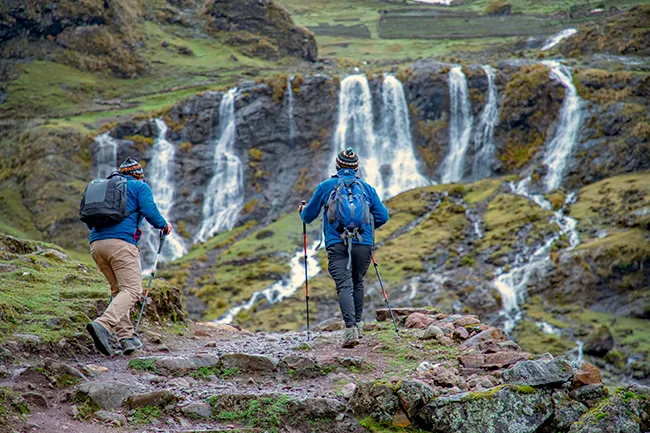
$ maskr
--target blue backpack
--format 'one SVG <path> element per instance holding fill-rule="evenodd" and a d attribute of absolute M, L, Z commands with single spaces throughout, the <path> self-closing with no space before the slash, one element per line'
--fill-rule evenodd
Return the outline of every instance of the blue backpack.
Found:
<path fill-rule="evenodd" d="M 349 258 L 347 267 L 350 268 L 351 264 L 351 258 L 352 240 L 356 238 L 360 242 L 363 240 L 361 235 L 365 232 L 364 225 L 371 224 L 371 215 L 368 200 L 364 189 L 359 178 L 356 177 L 351 180 L 340 179 L 337 185 L 331 193 L 328 199 L 326 207 L 327 220 L 331 225 L 335 225 L 335 229 L 339 233 L 344 244 L 348 246 Z"/>

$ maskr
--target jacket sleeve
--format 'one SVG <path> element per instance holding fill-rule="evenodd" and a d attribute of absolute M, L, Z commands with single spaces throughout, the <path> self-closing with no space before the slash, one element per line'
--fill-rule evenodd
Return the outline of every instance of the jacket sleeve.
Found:
<path fill-rule="evenodd" d="M 374 224 L 375 228 L 378 228 L 385 224 L 389 219 L 389 214 L 388 210 L 381 200 L 374 188 L 370 187 L 372 198 L 372 206 L 370 211 L 374 219 Z"/>
<path fill-rule="evenodd" d="M 138 204 L 141 213 L 152 226 L 156 229 L 162 229 L 166 227 L 167 223 L 165 219 L 160 213 L 154 200 L 152 192 L 149 186 L 141 181 L 138 193 Z"/>
<path fill-rule="evenodd" d="M 308 224 L 312 222 L 318 217 L 323 206 L 324 190 L 322 184 L 319 184 L 315 190 L 313 195 L 309 202 L 300 214 L 303 221 Z"/>

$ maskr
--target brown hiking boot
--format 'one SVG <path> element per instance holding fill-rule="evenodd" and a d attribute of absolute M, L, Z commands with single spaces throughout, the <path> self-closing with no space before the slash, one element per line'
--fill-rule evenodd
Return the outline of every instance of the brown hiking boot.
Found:
<path fill-rule="evenodd" d="M 344 340 L 342 346 L 344 348 L 352 348 L 359 344 L 358 339 L 358 331 L 356 327 L 346 327 L 344 331 Z"/>

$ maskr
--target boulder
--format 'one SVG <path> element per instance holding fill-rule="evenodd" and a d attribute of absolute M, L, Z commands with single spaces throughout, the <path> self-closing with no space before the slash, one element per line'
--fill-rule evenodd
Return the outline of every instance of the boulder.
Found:
<path fill-rule="evenodd" d="M 182 414 L 186 417 L 192 419 L 201 419 L 208 420 L 212 418 L 212 407 L 204 403 L 191 403 L 181 409 Z"/>
<path fill-rule="evenodd" d="M 462 327 L 479 324 L 480 322 L 479 318 L 477 316 L 473 315 L 467 315 L 456 319 L 453 322 L 454 327 Z"/>
<path fill-rule="evenodd" d="M 571 364 L 565 358 L 556 358 L 551 360 L 531 360 L 519 362 L 503 372 L 503 380 L 507 383 L 519 385 L 539 386 L 561 384 L 571 379 L 574 373 Z M 519 354 L 522 352 L 507 352 L 513 354 Z"/>
<path fill-rule="evenodd" d="M 600 370 L 591 364 L 586 361 L 574 375 L 572 381 L 572 389 L 576 389 L 588 385 L 598 384 L 602 383 Z"/>
<path fill-rule="evenodd" d="M 420 313 L 414 313 L 410 315 L 406 320 L 405 327 L 411 329 L 415 328 L 418 329 L 426 329 L 431 323 L 435 321 L 433 317 Z"/>
<path fill-rule="evenodd" d="M 216 355 L 203 354 L 187 357 L 170 357 L 158 358 L 155 362 L 155 367 L 168 374 L 175 375 L 184 375 L 190 372 L 198 369 L 202 367 L 216 367 L 219 363 L 219 359 Z"/>
<path fill-rule="evenodd" d="M 101 410 L 94 413 L 95 416 L 98 420 L 112 424 L 113 424 L 119 427 L 127 425 L 127 418 L 122 414 L 112 412 L 103 410 Z"/>
<path fill-rule="evenodd" d="M 246 373 L 256 372 L 260 373 L 276 371 L 278 366 L 278 360 L 272 357 L 257 354 L 235 353 L 221 355 L 221 365 L 225 368 L 237 368 L 241 372 L 248 372 Z"/>
<path fill-rule="evenodd" d="M 129 396 L 126 401 L 126 405 L 131 409 L 151 406 L 164 407 L 170 404 L 177 403 L 178 397 L 168 390 L 161 390 L 142 394 L 137 394 Z"/>
<path fill-rule="evenodd" d="M 501 330 L 490 326 L 489 328 L 464 341 L 458 348 L 462 351 L 468 352 L 473 350 L 482 351 L 484 346 L 490 343 L 494 343 L 497 344 L 506 340 L 506 334 Z"/>
<path fill-rule="evenodd" d="M 570 428 L 572 424 L 579 420 L 582 415 L 588 411 L 588 407 L 581 403 L 570 398 L 565 390 L 556 390 L 553 394 L 553 405 L 554 409 L 553 424 L 555 431 L 566 431 Z"/>
<path fill-rule="evenodd" d="M 470 355 L 464 355 L 460 356 L 460 363 L 466 368 L 473 368 L 490 369 L 506 367 L 531 358 L 532 354 L 525 352 L 499 352 L 495 353 Z"/>
<path fill-rule="evenodd" d="M 584 347 L 584 353 L 587 354 L 599 357 L 604 357 L 614 346 L 614 338 L 608 327 L 603 325 L 590 334 L 586 339 Z"/>
<path fill-rule="evenodd" d="M 583 403 L 587 406 L 591 408 L 600 400 L 606 396 L 606 390 L 603 384 L 596 384 L 588 385 L 572 390 L 570 393 L 571 398 L 575 400 Z"/>
<path fill-rule="evenodd" d="M 400 388 L 397 393 L 400 405 L 409 419 L 414 419 L 420 409 L 430 402 L 435 397 L 433 389 L 425 383 L 417 380 L 405 380 L 402 383 Z"/>
<path fill-rule="evenodd" d="M 353 395 L 356 389 L 356 385 L 353 383 L 349 383 L 345 385 L 344 385 L 341 391 L 342 395 L 345 399 L 350 399 Z"/>
<path fill-rule="evenodd" d="M 307 398 L 303 400 L 295 401 L 291 405 L 291 413 L 304 419 L 314 419 L 318 420 L 323 419 L 333 419 L 346 410 L 346 405 L 337 400 L 328 398 Z"/>
<path fill-rule="evenodd" d="M 442 337 L 444 336 L 444 332 L 437 326 L 432 323 L 426 329 L 420 338 L 422 340 L 427 340 L 432 339 L 437 340 Z"/>
<path fill-rule="evenodd" d="M 323 321 L 314 326 L 313 330 L 316 332 L 320 332 L 337 331 L 345 329 L 345 323 L 340 318 L 334 317 Z"/>
<path fill-rule="evenodd" d="M 483 433 L 488 431 L 502 433 L 533 433 L 553 414 L 553 406 L 550 391 L 525 389 L 515 386 L 504 386 L 493 390 L 460 394 L 444 398 L 437 398 L 420 410 L 417 416 L 417 426 L 429 432 L 440 433 L 460 432 L 467 433 Z"/>
<path fill-rule="evenodd" d="M 639 399 L 628 395 L 626 391 L 622 391 L 598 404 L 597 409 L 588 411 L 580 419 L 580 420 L 572 425 L 569 431 L 571 433 L 637 433 L 646 431 L 647 422 L 649 417 L 647 400 Z"/>
<path fill-rule="evenodd" d="M 388 423 L 392 421 L 399 408 L 399 401 L 393 390 L 388 384 L 377 382 L 366 381 L 359 383 L 349 403 L 351 409 L 360 419 L 369 416 L 381 423 Z"/>
<path fill-rule="evenodd" d="M 89 399 L 99 406 L 100 409 L 107 410 L 119 409 L 128 398 L 135 393 L 133 386 L 122 382 L 93 382 L 80 385 L 77 390 L 75 396 L 75 400 L 79 401 Z"/>
<path fill-rule="evenodd" d="M 469 338 L 469 332 L 463 327 L 459 327 L 454 330 L 452 334 L 452 338 L 457 341 L 463 341 Z"/>
<path fill-rule="evenodd" d="M 301 378 L 314 378 L 323 374 L 316 364 L 315 360 L 309 357 L 292 355 L 288 355 L 281 359 L 279 366 L 284 372 L 292 377 Z"/>

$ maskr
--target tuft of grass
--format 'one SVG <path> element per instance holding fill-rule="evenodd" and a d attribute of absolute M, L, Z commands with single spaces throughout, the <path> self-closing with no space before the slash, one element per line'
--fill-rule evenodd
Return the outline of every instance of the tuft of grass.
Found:
<path fill-rule="evenodd" d="M 129 361 L 128 363 L 128 367 L 134 370 L 142 372 L 148 371 L 156 374 L 159 372 L 156 366 L 156 358 L 149 358 L 141 359 L 137 358 Z"/>
<path fill-rule="evenodd" d="M 160 407 L 150 406 L 145 406 L 147 407 L 136 408 L 131 418 L 131 422 L 135 425 L 145 425 L 150 424 L 154 419 L 158 419 L 162 414 L 162 410 Z"/>
<path fill-rule="evenodd" d="M 292 400 L 291 398 L 285 395 L 281 395 L 277 397 L 266 397 L 250 400 L 246 409 L 241 411 L 222 411 L 216 414 L 215 418 L 219 420 L 233 421 L 235 420 L 245 422 L 250 428 L 258 428 L 262 427 L 271 433 L 277 433 L 282 424 L 283 417 L 288 414 L 288 407 Z M 214 407 L 220 397 L 217 394 L 209 399 L 209 403 Z"/>

